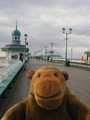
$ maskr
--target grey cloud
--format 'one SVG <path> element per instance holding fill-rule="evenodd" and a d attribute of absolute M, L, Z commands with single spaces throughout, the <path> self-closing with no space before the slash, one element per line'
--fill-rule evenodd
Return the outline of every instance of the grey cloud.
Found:
<path fill-rule="evenodd" d="M 18 28 L 21 32 L 21 43 L 24 44 L 24 34 L 27 33 L 28 35 L 28 39 L 29 44 L 28 47 L 32 50 L 29 52 L 35 52 L 36 49 L 39 49 L 38 45 L 39 46 L 46 46 L 50 47 L 50 45 L 49 43 L 53 42 L 57 50 L 63 51 L 63 48 L 65 48 L 65 36 L 66 35 L 62 34 L 62 27 L 65 27 L 67 31 L 71 26 L 73 30 L 71 35 L 67 36 L 71 39 L 68 40 L 68 47 L 75 47 L 73 48 L 79 47 L 88 48 L 90 43 L 89 44 L 89 39 L 90 33 L 88 32 L 85 33 L 78 36 L 78 34 L 85 32 L 83 31 L 88 31 L 90 27 L 90 17 L 89 6 L 90 1 L 88 0 L 85 1 L 85 0 L 60 0 L 2 0 L 4 1 L 0 1 L 0 18 L 3 18 L 1 19 L 0 20 L 0 37 L 1 35 L 0 41 L 5 40 L 3 41 L 8 43 L 11 42 L 11 36 L 12 32 L 15 28 L 15 23 L 17 19 L 18 23 Z M 77 37 L 72 37 L 75 36 Z M 86 40 L 87 42 L 84 41 Z"/>

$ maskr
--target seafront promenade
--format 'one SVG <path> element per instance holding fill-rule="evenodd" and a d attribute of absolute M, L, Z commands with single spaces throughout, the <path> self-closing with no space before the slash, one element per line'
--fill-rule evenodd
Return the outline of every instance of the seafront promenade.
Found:
<path fill-rule="evenodd" d="M 87 71 L 85 70 L 72 67 L 68 66 L 70 67 L 65 66 L 61 64 L 56 63 L 52 63 L 47 61 L 32 59 L 30 58 L 27 63 L 26 65 L 26 69 L 25 71 L 22 67 L 22 69 L 17 77 L 14 82 L 13 85 L 12 89 L 8 89 L 9 93 L 8 91 L 8 96 L 9 97 L 5 98 L 0 97 L 0 119 L 4 113 L 11 107 L 15 104 L 25 99 L 28 95 L 29 88 L 30 84 L 30 80 L 28 79 L 26 75 L 29 70 L 36 70 L 41 67 L 44 66 L 53 66 L 61 70 L 62 71 L 67 71 L 69 75 L 69 80 L 67 81 L 67 85 L 68 85 L 72 93 L 76 95 L 80 98 L 84 100 L 89 106 L 90 104 L 90 71 Z"/>

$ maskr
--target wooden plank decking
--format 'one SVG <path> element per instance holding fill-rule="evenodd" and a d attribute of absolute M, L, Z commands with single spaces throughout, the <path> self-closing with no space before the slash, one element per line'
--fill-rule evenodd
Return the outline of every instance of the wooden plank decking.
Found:
<path fill-rule="evenodd" d="M 10 89 L 9 92 L 8 98 L 0 98 L 0 117 L 2 117 L 2 116 L 10 107 L 26 98 L 28 94 L 30 83 L 29 79 L 26 76 L 27 71 L 32 70 L 36 70 L 41 67 L 44 66 L 54 66 L 61 70 L 62 71 L 67 71 L 69 75 L 69 80 L 67 81 L 67 85 L 68 85 L 72 93 L 76 95 L 80 98 L 84 100 L 89 106 L 90 104 L 90 71 L 88 71 L 76 68 L 63 66 L 63 65 L 55 63 L 52 63 L 45 61 L 33 59 L 29 59 L 29 61 L 27 63 L 26 71 L 24 70 L 21 71 L 18 77 L 15 81 L 17 81 L 14 84 L 13 89 Z"/>

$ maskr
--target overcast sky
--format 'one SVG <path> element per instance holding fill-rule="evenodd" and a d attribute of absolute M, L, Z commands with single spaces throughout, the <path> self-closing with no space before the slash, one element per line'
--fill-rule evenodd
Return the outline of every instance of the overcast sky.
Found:
<path fill-rule="evenodd" d="M 27 42 L 28 40 L 28 46 L 32 54 L 41 49 L 41 47 L 46 46 L 47 46 L 48 50 L 50 49 L 50 43 L 53 43 L 53 50 L 55 50 L 59 52 L 64 58 L 65 56 L 66 42 L 65 37 L 66 39 L 66 35 L 62 33 L 62 27 L 65 27 L 67 33 L 70 27 L 73 29 L 71 34 L 68 35 L 68 57 L 72 56 L 71 55 L 71 47 L 73 50 L 73 57 L 76 58 L 81 58 L 83 55 L 85 59 L 86 57 L 87 56 L 83 53 L 86 51 L 90 48 L 90 0 L 0 0 L 0 48 L 4 47 L 6 44 L 10 44 L 12 40 L 12 33 L 15 28 L 16 24 L 16 19 L 18 23 L 18 30 L 20 30 L 21 34 L 21 44 L 24 44 L 24 34 L 27 33 L 28 35 Z"/>

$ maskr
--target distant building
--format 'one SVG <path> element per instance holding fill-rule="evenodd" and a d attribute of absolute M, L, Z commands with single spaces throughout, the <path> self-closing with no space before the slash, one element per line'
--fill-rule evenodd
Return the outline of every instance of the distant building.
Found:
<path fill-rule="evenodd" d="M 90 62 L 90 50 L 88 50 L 83 53 L 87 54 L 87 60 L 89 64 Z"/>
<path fill-rule="evenodd" d="M 0 49 L 5 52 L 6 52 L 6 60 L 10 60 L 8 61 L 15 60 L 19 60 L 23 61 L 24 59 L 24 55 L 26 49 L 26 52 L 29 52 L 29 48 L 25 48 L 25 45 L 22 45 L 20 44 L 21 40 L 20 41 L 21 37 L 21 33 L 17 28 L 17 22 L 16 24 L 16 28 L 12 33 L 12 44 L 9 44 L 2 48 Z"/>
<path fill-rule="evenodd" d="M 36 51 L 37 52 L 33 55 L 35 56 L 44 58 L 47 57 L 45 58 L 51 57 L 51 51 L 47 50 L 48 51 L 43 50 L 40 50 Z M 56 51 L 53 51 L 52 56 L 54 58 L 58 59 L 62 58 L 62 55 Z"/>

